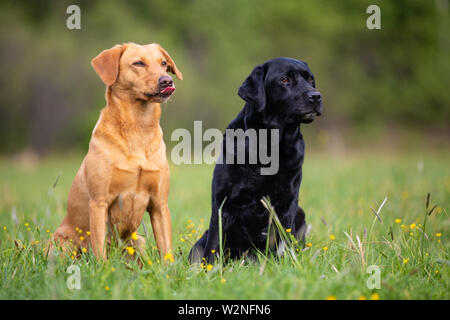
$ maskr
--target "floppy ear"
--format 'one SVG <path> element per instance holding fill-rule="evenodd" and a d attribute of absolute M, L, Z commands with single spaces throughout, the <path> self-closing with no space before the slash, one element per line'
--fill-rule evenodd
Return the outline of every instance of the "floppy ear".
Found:
<path fill-rule="evenodd" d="M 91 64 L 96 72 L 104 83 L 108 86 L 112 85 L 116 81 L 119 71 L 119 64 L 120 58 L 125 48 L 125 45 L 117 45 L 112 48 L 102 51 L 101 53 L 91 60 Z"/>
<path fill-rule="evenodd" d="M 168 71 L 169 71 L 176 75 L 176 77 L 180 80 L 184 79 L 183 78 L 183 76 L 181 72 L 177 68 L 175 63 L 168 53 L 160 46 L 159 47 L 159 48 L 167 60 L 168 66 Z"/>
<path fill-rule="evenodd" d="M 258 112 L 262 111 L 265 107 L 266 101 L 266 96 L 264 86 L 264 65 L 257 65 L 238 90 L 238 94 L 242 99 L 250 104 L 255 107 Z"/>

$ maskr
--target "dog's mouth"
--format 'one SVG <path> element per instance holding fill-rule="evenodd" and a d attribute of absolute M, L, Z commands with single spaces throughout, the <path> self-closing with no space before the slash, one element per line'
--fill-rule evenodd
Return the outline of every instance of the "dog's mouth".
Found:
<path fill-rule="evenodd" d="M 157 97 L 162 98 L 169 98 L 175 90 L 175 87 L 171 86 L 169 86 L 160 90 L 159 92 L 155 93 L 151 93 L 145 92 L 144 95 L 148 98 L 153 98 Z"/>
<path fill-rule="evenodd" d="M 309 123 L 313 122 L 315 117 L 318 115 L 316 112 L 312 112 L 301 115 L 300 123 Z"/>

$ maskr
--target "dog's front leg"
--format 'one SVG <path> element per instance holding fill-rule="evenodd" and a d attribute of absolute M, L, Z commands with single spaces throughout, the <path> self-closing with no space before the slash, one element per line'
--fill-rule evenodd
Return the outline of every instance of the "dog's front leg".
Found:
<path fill-rule="evenodd" d="M 172 251 L 171 218 L 169 209 L 166 203 L 161 205 L 158 205 L 149 210 L 152 226 L 153 231 L 156 243 L 159 251 L 163 256 Z"/>
<path fill-rule="evenodd" d="M 90 236 L 92 250 L 97 258 L 102 258 L 106 261 L 106 252 L 104 249 L 104 245 L 106 237 L 106 229 L 108 205 L 107 201 L 97 201 L 91 200 L 89 203 L 89 226 L 91 233 L 91 238 Z"/>

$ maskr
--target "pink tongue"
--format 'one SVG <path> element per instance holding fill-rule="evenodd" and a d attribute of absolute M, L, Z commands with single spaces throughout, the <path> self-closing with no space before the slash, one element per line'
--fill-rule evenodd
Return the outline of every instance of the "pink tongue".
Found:
<path fill-rule="evenodd" d="M 170 94 L 174 92 L 175 90 L 175 88 L 173 87 L 167 87 L 160 92 L 162 94 Z"/>

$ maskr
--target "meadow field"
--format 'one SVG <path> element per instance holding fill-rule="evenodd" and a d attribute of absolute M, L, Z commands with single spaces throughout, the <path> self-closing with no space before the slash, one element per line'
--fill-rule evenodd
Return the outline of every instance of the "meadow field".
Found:
<path fill-rule="evenodd" d="M 242 260 L 213 265 L 191 266 L 187 261 L 187 255 L 194 241 L 200 237 L 207 227 L 210 215 L 211 181 L 213 166 L 199 165 L 171 166 L 171 189 L 169 205 L 172 213 L 174 256 L 159 258 L 152 233 L 149 216 L 145 215 L 144 221 L 148 235 L 141 225 L 138 233 L 147 236 L 149 257 L 141 266 L 137 252 L 132 255 L 119 245 L 112 250 L 107 262 L 96 262 L 89 250 L 75 257 L 71 253 L 57 259 L 48 259 L 44 250 L 52 234 L 64 217 L 67 197 L 71 182 L 82 159 L 82 154 L 71 154 L 50 156 L 38 162 L 24 162 L 9 157 L 0 161 L 0 299 L 449 299 L 449 251 L 447 245 L 449 239 L 450 177 L 450 152 L 419 152 L 387 153 L 372 151 L 334 157 L 324 153 L 308 152 L 304 167 L 304 176 L 300 193 L 300 205 L 305 209 L 307 221 L 312 227 L 306 239 L 306 247 L 294 246 L 291 252 L 280 258 L 261 255 L 254 261 Z M 72 275 L 66 271 L 71 264 L 80 267 L 80 289 L 70 290 L 66 280 Z M 379 270 L 380 288 L 372 288 L 367 282 L 373 283 L 374 268 Z M 377 211 L 386 197 L 387 199 L 379 213 L 381 223 L 371 208 Z"/>

